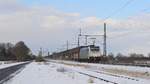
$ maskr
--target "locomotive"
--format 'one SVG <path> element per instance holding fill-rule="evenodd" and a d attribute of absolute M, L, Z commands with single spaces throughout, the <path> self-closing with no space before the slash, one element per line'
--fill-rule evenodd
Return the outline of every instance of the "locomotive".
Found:
<path fill-rule="evenodd" d="M 93 45 L 90 45 L 86 46 L 82 46 L 74 48 L 59 52 L 55 53 L 54 53 L 49 57 L 53 59 L 66 60 L 71 60 L 85 62 L 99 62 L 101 60 L 101 56 L 102 56 L 100 51 L 100 47 L 98 46 Z"/>

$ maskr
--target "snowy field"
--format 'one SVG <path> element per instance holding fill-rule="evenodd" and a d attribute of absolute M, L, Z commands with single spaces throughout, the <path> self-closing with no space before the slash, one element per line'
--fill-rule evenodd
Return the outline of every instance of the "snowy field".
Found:
<path fill-rule="evenodd" d="M 125 75 L 134 77 L 146 79 L 150 80 L 150 68 L 148 67 L 131 66 L 117 65 L 100 64 L 88 63 L 82 63 L 70 61 L 65 61 L 59 60 L 55 61 L 57 60 L 50 60 L 50 61 L 64 64 L 68 65 L 79 66 L 83 66 L 83 68 L 86 68 L 94 70 L 102 71 L 112 73 L 121 75 Z"/>
<path fill-rule="evenodd" d="M 133 77 L 124 75 L 121 75 L 113 73 L 108 72 L 100 69 L 101 68 L 109 67 L 109 69 L 116 68 L 122 68 L 122 66 L 117 66 L 113 67 L 112 65 L 93 64 L 83 63 L 63 61 L 56 61 L 52 60 L 49 62 L 41 63 L 33 62 L 26 66 L 20 73 L 16 74 L 17 75 L 3 84 L 149 84 L 150 80 L 137 77 Z M 127 68 L 129 67 L 129 71 L 130 69 L 133 70 L 128 65 Z M 143 72 L 141 71 L 139 66 L 139 71 Z M 144 71 L 144 68 L 143 69 Z"/>
<path fill-rule="evenodd" d="M 103 64 L 89 63 L 83 63 L 71 61 L 57 60 L 49 60 L 49 61 L 61 63 L 75 64 L 79 65 L 77 64 L 82 65 L 86 65 L 91 66 L 95 68 L 98 68 L 103 67 L 104 69 L 104 67 L 108 69 L 116 68 L 121 69 L 130 70 L 128 71 L 133 71 L 144 72 L 142 71 L 146 72 L 150 72 L 150 68 L 148 67 L 132 66 L 118 65 L 113 65 Z"/>
<path fill-rule="evenodd" d="M 97 84 L 108 84 L 108 83 L 94 79 L 90 77 L 83 75 L 77 73 L 69 69 L 63 67 L 59 65 L 51 63 L 36 63 L 34 62 L 32 63 L 27 66 L 26 67 L 23 71 L 18 74 L 13 78 L 4 84 L 86 84 L 90 83 Z"/>

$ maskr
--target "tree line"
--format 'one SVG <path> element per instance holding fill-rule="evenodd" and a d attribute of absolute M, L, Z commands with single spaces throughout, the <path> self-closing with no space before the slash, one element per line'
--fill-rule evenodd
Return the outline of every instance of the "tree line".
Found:
<path fill-rule="evenodd" d="M 11 43 L 0 43 L 0 61 L 6 61 L 10 60 L 21 61 L 25 61 L 34 59 L 35 58 L 34 54 L 33 56 L 29 47 L 28 49 L 28 46 L 22 41 L 20 41 L 15 44 L 15 45 Z"/>
<path fill-rule="evenodd" d="M 132 53 L 128 55 L 124 55 L 120 53 L 119 53 L 116 55 L 112 54 L 114 53 L 109 53 L 107 57 L 107 61 L 109 61 L 111 63 L 134 63 L 136 61 L 150 61 L 150 53 L 146 56 L 143 54 Z"/>

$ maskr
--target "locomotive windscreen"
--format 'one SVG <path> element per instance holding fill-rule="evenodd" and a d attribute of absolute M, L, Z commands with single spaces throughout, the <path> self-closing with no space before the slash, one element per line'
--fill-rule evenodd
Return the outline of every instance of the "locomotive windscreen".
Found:
<path fill-rule="evenodd" d="M 91 51 L 100 51 L 100 48 L 98 47 L 90 47 Z"/>

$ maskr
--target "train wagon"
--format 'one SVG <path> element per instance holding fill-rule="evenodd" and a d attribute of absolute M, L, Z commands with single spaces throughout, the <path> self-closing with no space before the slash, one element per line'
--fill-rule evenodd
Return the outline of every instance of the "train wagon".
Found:
<path fill-rule="evenodd" d="M 90 46 L 82 46 L 74 48 L 60 52 L 56 53 L 54 53 L 50 56 L 53 56 L 51 58 L 55 59 L 64 60 L 72 60 L 77 61 L 92 62 L 96 62 L 100 61 L 101 57 L 100 47 L 98 46 L 92 45 L 88 45 Z"/>

